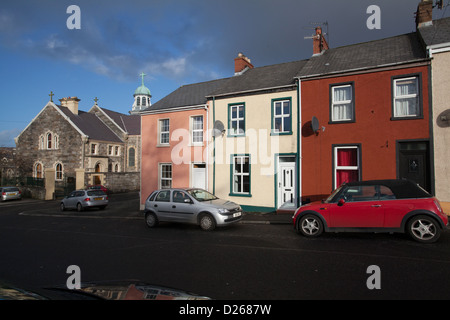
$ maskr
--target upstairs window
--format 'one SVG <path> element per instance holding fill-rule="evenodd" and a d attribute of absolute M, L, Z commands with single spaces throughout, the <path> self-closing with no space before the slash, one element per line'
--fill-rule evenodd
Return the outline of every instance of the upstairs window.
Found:
<path fill-rule="evenodd" d="M 291 99 L 278 99 L 276 100 L 272 100 L 272 113 L 273 117 L 272 122 L 272 134 L 292 134 L 292 116 Z"/>
<path fill-rule="evenodd" d="M 203 116 L 194 116 L 191 118 L 192 122 L 191 126 L 192 130 L 192 143 L 195 144 L 202 144 L 203 142 Z"/>
<path fill-rule="evenodd" d="M 229 135 L 232 136 L 241 136 L 245 135 L 245 105 L 243 104 L 232 104 L 234 105 L 229 105 Z"/>
<path fill-rule="evenodd" d="M 169 119 L 163 119 L 159 120 L 159 143 L 162 145 L 168 145 L 169 143 L 170 124 Z"/>
<path fill-rule="evenodd" d="M 393 79 L 393 118 L 405 118 L 418 117 L 422 116 L 422 110 L 420 100 L 420 90 L 419 79 L 418 75 L 413 77 Z"/>
<path fill-rule="evenodd" d="M 331 123 L 338 122 L 351 122 L 355 121 L 354 96 L 353 82 L 349 84 L 335 85 L 331 86 L 331 100 L 330 113 Z"/>

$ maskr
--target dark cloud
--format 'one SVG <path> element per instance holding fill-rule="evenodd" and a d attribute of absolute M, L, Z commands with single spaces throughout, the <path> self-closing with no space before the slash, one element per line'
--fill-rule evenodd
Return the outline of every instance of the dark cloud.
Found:
<path fill-rule="evenodd" d="M 187 82 L 208 80 L 215 76 L 230 76 L 233 72 L 233 60 L 240 51 L 252 59 L 255 66 L 259 66 L 309 58 L 312 53 L 312 41 L 304 38 L 313 34 L 315 26 L 328 22 L 328 37 L 332 47 L 367 41 L 414 31 L 414 14 L 419 0 L 313 0 L 244 0 L 210 1 L 202 0 L 180 1 L 173 0 L 165 1 L 77 1 L 82 13 L 82 30 L 67 30 L 65 23 L 69 15 L 64 11 L 72 3 L 68 1 L 7 1 L 1 4 L 5 9 L 0 12 L 0 35 L 4 45 L 30 54 L 74 64 L 93 72 L 115 79 L 134 80 L 139 72 L 144 71 L 153 78 L 165 77 Z M 367 7 L 374 4 L 381 8 L 382 29 L 370 31 L 366 26 Z"/>

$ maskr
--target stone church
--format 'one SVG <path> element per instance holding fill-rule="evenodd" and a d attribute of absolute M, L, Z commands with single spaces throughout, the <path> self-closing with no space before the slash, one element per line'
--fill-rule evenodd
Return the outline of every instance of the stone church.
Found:
<path fill-rule="evenodd" d="M 141 109 L 151 105 L 151 97 L 150 90 L 145 87 L 142 74 L 142 85 L 135 90 L 134 101 L 130 114 L 123 114 L 98 106 L 96 97 L 95 103 L 87 112 L 79 109 L 80 98 L 74 97 L 59 98 L 60 104 L 53 103 L 53 93 L 50 94 L 50 100 L 37 115 L 15 139 L 17 153 L 23 175 L 47 181 L 55 181 L 55 185 L 62 185 L 73 184 L 73 188 L 79 189 L 91 185 L 103 185 L 112 192 L 136 191 L 140 189 L 141 120 L 138 113 Z M 46 199 L 50 197 L 47 190 Z M 39 194 L 39 198 L 45 197 Z"/>

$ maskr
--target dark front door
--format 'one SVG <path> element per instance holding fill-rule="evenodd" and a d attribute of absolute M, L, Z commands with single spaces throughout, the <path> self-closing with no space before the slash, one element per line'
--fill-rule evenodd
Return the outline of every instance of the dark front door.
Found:
<path fill-rule="evenodd" d="M 413 142 L 398 142 L 398 178 L 405 178 L 414 181 L 431 193 L 430 171 L 428 142 Z"/>

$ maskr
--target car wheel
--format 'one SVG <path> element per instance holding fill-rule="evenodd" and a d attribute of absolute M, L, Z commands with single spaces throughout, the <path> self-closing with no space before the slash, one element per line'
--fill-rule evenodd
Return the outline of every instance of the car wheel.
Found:
<path fill-rule="evenodd" d="M 83 210 L 83 208 L 80 202 L 79 204 L 78 202 L 77 206 L 77 210 L 78 212 L 82 212 Z"/>
<path fill-rule="evenodd" d="M 209 214 L 203 214 L 200 218 L 200 219 L 199 223 L 201 228 L 206 231 L 211 231 L 215 229 L 216 225 L 216 223 L 213 217 Z"/>
<path fill-rule="evenodd" d="M 60 209 L 61 211 L 65 211 L 65 207 L 64 203 L 61 203 L 60 205 Z"/>
<path fill-rule="evenodd" d="M 153 213 L 147 213 L 145 217 L 145 220 L 148 227 L 150 228 L 154 227 L 158 225 L 158 220 L 155 214 Z"/>
<path fill-rule="evenodd" d="M 309 214 L 311 215 L 306 215 L 302 217 L 301 218 L 299 222 L 298 229 L 300 233 L 307 237 L 316 237 L 322 234 L 323 230 L 323 224 L 319 217 Z"/>
<path fill-rule="evenodd" d="M 408 223 L 407 226 L 407 230 L 411 237 L 415 240 L 419 242 L 426 243 L 432 243 L 438 240 L 440 236 L 440 228 L 436 221 L 433 218 L 423 215 L 413 217 Z"/>

